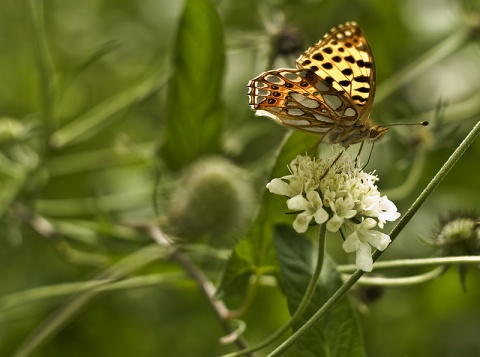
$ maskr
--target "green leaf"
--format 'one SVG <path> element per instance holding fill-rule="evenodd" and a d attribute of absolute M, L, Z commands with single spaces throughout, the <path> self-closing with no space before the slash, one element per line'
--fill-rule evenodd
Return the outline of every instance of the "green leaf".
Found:
<path fill-rule="evenodd" d="M 304 356 L 320 357 L 325 356 L 346 357 L 365 356 L 360 330 L 354 311 L 347 298 L 343 298 L 329 311 L 327 315 L 296 343 L 299 351 L 299 355 Z M 274 228 L 274 242 L 280 269 L 282 286 L 287 297 L 289 310 L 293 315 L 305 293 L 316 263 L 312 259 L 315 248 L 310 240 L 305 236 L 294 231 L 290 226 L 279 225 Z M 330 258 L 326 256 L 318 284 L 310 303 L 305 313 L 292 327 L 296 330 L 302 326 L 314 313 L 318 311 L 340 286 L 342 282 L 333 262 Z"/>
<path fill-rule="evenodd" d="M 165 139 L 162 149 L 162 154 L 165 161 L 171 168 L 179 169 L 201 156 L 220 152 L 222 120 L 221 88 L 224 70 L 224 55 L 223 28 L 219 15 L 210 0 L 187 0 L 180 22 L 177 36 L 174 60 L 175 69 L 169 86 L 167 102 L 167 117 Z"/>
<path fill-rule="evenodd" d="M 262 200 L 260 209 L 250 231 L 245 238 L 238 242 L 224 271 L 217 293 L 219 295 L 245 292 L 250 275 L 275 274 L 278 268 L 272 241 L 272 226 L 277 223 L 292 223 L 294 219 L 291 215 L 284 215 L 287 210 L 285 197 L 280 196 L 265 192 Z M 289 175 L 287 165 L 299 154 L 303 154 L 313 148 L 320 138 L 316 135 L 300 132 L 289 132 L 286 137 L 276 158 L 269 178 L 264 182 L 265 186 L 271 179 Z"/>

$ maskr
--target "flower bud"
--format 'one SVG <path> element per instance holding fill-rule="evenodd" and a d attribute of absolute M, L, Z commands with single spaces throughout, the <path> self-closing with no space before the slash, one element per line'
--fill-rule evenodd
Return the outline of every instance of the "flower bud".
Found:
<path fill-rule="evenodd" d="M 227 246 L 231 244 L 231 240 L 247 225 L 251 218 L 254 199 L 253 189 L 247 173 L 242 169 L 226 159 L 221 157 L 210 157 L 196 162 L 186 169 L 181 178 L 178 186 L 170 197 L 168 209 L 168 222 L 172 234 L 186 241 L 192 241 L 204 238 L 211 244 L 217 246 Z"/>
<path fill-rule="evenodd" d="M 457 211 L 459 212 L 452 212 L 447 216 L 440 218 L 439 223 L 433 230 L 433 236 L 434 244 L 440 249 L 443 256 L 476 255 L 480 254 L 480 220 L 478 215 L 473 212 Z"/>

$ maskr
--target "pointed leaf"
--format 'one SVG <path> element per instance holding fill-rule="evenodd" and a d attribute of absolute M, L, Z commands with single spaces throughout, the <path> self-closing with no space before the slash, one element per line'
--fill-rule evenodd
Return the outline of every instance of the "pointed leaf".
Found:
<path fill-rule="evenodd" d="M 334 306 L 322 320 L 318 323 L 296 344 L 300 355 L 320 357 L 324 356 L 347 357 L 363 356 L 365 355 L 359 327 L 354 312 L 347 298 L 343 298 Z M 296 232 L 289 226 L 279 225 L 274 228 L 274 242 L 280 269 L 281 280 L 287 298 L 289 310 L 293 314 L 304 296 L 316 263 L 313 259 L 314 246 L 308 238 Z M 326 256 L 317 288 L 305 313 L 293 326 L 295 330 L 302 326 L 314 313 L 318 311 L 340 286 L 342 282 L 333 262 L 330 258 Z"/>
<path fill-rule="evenodd" d="M 182 167 L 203 155 L 220 152 L 220 142 L 222 122 L 221 87 L 224 69 L 224 57 L 223 28 L 218 13 L 210 0 L 187 0 L 180 22 L 177 36 L 174 60 L 175 68 L 168 91 L 167 106 L 167 116 L 165 140 L 162 150 L 164 160 L 171 168 L 178 169 Z"/>

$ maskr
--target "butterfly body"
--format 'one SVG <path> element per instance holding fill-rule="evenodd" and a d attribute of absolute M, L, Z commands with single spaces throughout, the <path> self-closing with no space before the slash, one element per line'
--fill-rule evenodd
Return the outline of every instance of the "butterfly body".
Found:
<path fill-rule="evenodd" d="M 309 48 L 296 61 L 297 69 L 279 69 L 265 72 L 248 82 L 249 105 L 260 115 L 268 116 L 280 124 L 290 128 L 320 134 L 322 141 L 341 145 L 345 147 L 365 140 L 376 141 L 388 131 L 386 127 L 373 125 L 370 116 L 375 90 L 375 69 L 372 53 L 364 35 L 353 21 L 334 28 L 317 43 Z"/>

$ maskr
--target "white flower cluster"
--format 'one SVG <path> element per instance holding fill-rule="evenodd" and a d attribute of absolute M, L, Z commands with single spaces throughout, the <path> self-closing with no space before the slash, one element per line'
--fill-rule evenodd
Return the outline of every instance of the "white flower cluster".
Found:
<path fill-rule="evenodd" d="M 297 156 L 289 166 L 291 174 L 280 178 L 276 178 L 267 184 L 267 189 L 272 193 L 289 197 L 286 204 L 289 210 L 300 212 L 297 216 L 293 224 L 294 229 L 300 233 L 305 232 L 313 220 L 318 224 L 326 224 L 327 231 L 336 232 L 344 225 L 352 234 L 348 235 L 343 244 L 343 248 L 347 253 L 356 252 L 356 264 L 358 268 L 367 271 L 371 271 L 373 263 L 371 253 L 371 246 L 383 251 L 391 241 L 389 236 L 373 229 L 375 227 L 383 228 L 386 221 L 394 221 L 400 216 L 395 205 L 385 196 L 381 196 L 375 183 L 379 179 L 375 175 L 365 173 L 345 151 L 339 158 L 334 155 L 326 159 L 315 160 L 308 156 Z"/>

